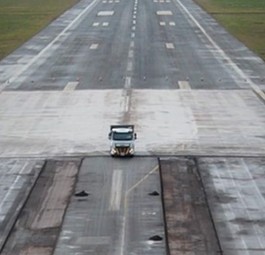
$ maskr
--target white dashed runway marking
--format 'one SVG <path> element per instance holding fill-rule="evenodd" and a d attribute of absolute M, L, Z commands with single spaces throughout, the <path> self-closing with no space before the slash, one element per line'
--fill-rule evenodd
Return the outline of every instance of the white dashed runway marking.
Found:
<path fill-rule="evenodd" d="M 64 89 L 64 91 L 71 91 L 75 90 L 79 83 L 80 82 L 73 81 L 75 82 L 68 82 Z"/>
<path fill-rule="evenodd" d="M 98 12 L 97 16 L 112 16 L 114 13 L 114 11 L 102 11 Z"/>
<path fill-rule="evenodd" d="M 176 25 L 175 22 L 169 22 L 170 27 L 171 26 L 175 26 Z"/>
<path fill-rule="evenodd" d="M 161 16 L 165 16 L 172 15 L 172 12 L 170 11 L 157 11 L 157 15 Z"/>
<path fill-rule="evenodd" d="M 107 27 L 105 26 L 109 26 L 109 23 L 107 22 L 103 22 L 102 26 Z"/>
<path fill-rule="evenodd" d="M 190 90 L 191 88 L 191 87 L 188 81 L 179 81 L 178 84 L 180 89 L 186 89 Z"/>
<path fill-rule="evenodd" d="M 166 24 L 166 22 L 160 22 L 160 26 L 165 26 Z"/>
<path fill-rule="evenodd" d="M 167 49 L 174 49 L 175 48 L 173 43 L 167 43 L 165 44 Z"/>
<path fill-rule="evenodd" d="M 90 46 L 90 50 L 91 49 L 93 50 L 98 49 L 98 44 L 93 44 Z"/>
<path fill-rule="evenodd" d="M 96 23 L 93 23 L 94 28 L 95 27 L 99 26 L 99 23 L 95 22 Z"/>

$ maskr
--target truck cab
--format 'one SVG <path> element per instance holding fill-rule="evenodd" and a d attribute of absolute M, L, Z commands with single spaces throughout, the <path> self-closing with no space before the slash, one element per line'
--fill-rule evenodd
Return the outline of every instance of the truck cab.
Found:
<path fill-rule="evenodd" d="M 110 128 L 109 136 L 108 137 L 110 141 L 110 155 L 113 156 L 132 156 L 134 155 L 135 145 L 134 147 L 134 142 L 137 138 L 137 136 L 135 132 L 134 131 L 134 125 L 111 125 Z"/>

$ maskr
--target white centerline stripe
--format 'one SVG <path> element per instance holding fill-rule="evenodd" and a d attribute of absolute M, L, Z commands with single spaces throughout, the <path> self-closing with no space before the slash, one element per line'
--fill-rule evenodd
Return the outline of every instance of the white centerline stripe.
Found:
<path fill-rule="evenodd" d="M 191 89 L 191 87 L 188 81 L 179 81 L 178 84 L 180 89 L 192 90 Z"/>
<path fill-rule="evenodd" d="M 171 26 L 175 26 L 176 25 L 175 22 L 169 22 L 170 27 Z"/>
<path fill-rule="evenodd" d="M 166 48 L 169 49 L 174 49 L 175 48 L 173 43 L 166 43 Z"/>
<path fill-rule="evenodd" d="M 124 84 L 125 89 L 127 89 L 131 88 L 131 77 L 129 77 L 127 76 L 125 80 L 125 86 Z"/>
<path fill-rule="evenodd" d="M 110 201 L 109 210 L 116 211 L 120 209 L 121 200 L 122 190 L 122 170 L 114 170 L 113 172 L 112 179 L 112 183 L 110 197 Z"/>
<path fill-rule="evenodd" d="M 98 44 L 93 44 L 90 46 L 91 47 L 89 48 L 94 50 L 98 48 Z"/>
<path fill-rule="evenodd" d="M 134 41 L 131 41 L 130 44 L 130 48 L 134 48 L 135 44 Z"/>
<path fill-rule="evenodd" d="M 165 16 L 169 15 L 172 15 L 172 12 L 170 11 L 157 11 L 157 15 L 161 16 L 162 15 L 167 15 Z"/>
<path fill-rule="evenodd" d="M 93 24 L 94 27 L 99 26 L 99 23 L 96 22 L 94 23 Z"/>
<path fill-rule="evenodd" d="M 114 11 L 101 11 L 97 13 L 97 16 L 112 16 L 114 13 Z"/>
<path fill-rule="evenodd" d="M 135 25 L 136 24 L 136 20 L 133 20 L 133 24 Z"/>
<path fill-rule="evenodd" d="M 134 50 L 129 50 L 128 58 L 133 58 L 134 56 Z"/>
<path fill-rule="evenodd" d="M 165 26 L 166 24 L 166 22 L 160 22 L 160 26 Z"/>
<path fill-rule="evenodd" d="M 79 83 L 80 82 L 73 81 L 75 82 L 68 82 L 64 89 L 64 91 L 71 91 L 75 90 Z"/>
<path fill-rule="evenodd" d="M 132 26 L 132 30 L 135 31 L 136 29 L 136 27 L 134 26 Z"/>
<path fill-rule="evenodd" d="M 102 26 L 107 27 L 105 26 L 109 26 L 109 23 L 107 22 L 103 22 Z"/>
<path fill-rule="evenodd" d="M 132 39 L 133 38 L 135 37 L 135 33 L 133 31 L 131 34 Z"/>
<path fill-rule="evenodd" d="M 127 70 L 128 72 L 132 71 L 133 67 L 133 65 L 132 61 L 129 61 L 127 65 Z"/>

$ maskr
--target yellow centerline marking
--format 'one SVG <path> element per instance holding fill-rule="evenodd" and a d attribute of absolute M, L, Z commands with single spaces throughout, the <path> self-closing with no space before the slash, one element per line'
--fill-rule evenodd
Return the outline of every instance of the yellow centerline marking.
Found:
<path fill-rule="evenodd" d="M 134 185 L 126 191 L 126 195 L 127 197 L 129 193 L 138 186 L 144 181 L 153 173 L 157 170 L 158 170 L 159 166 L 158 165 L 155 167 L 146 175 Z"/>

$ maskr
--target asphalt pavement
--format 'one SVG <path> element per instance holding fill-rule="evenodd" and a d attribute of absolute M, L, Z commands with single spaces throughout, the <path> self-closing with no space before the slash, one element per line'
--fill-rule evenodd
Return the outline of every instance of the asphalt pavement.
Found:
<path fill-rule="evenodd" d="M 265 65 L 263 61 L 232 36 L 191 0 L 82 0 L 77 4 L 0 62 L 0 206 L 1 254 L 31 255 L 90 254 L 192 254 L 260 255 L 265 253 L 264 240 L 264 197 L 265 113 L 264 109 L 265 97 Z M 110 124 L 133 123 L 139 138 L 136 142 L 136 157 L 132 159 L 109 158 L 109 146 L 107 136 Z"/>

